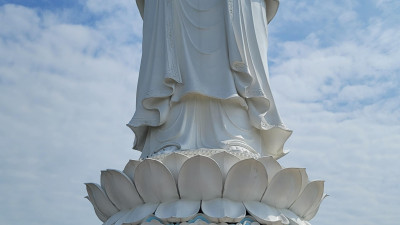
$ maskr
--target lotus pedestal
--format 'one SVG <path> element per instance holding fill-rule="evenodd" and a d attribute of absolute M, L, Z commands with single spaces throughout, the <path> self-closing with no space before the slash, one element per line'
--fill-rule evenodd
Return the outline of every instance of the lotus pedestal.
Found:
<path fill-rule="evenodd" d="M 228 152 L 224 150 L 195 150 L 177 152 L 165 154 L 142 160 L 130 160 L 123 171 L 113 170 L 106 170 L 101 172 L 101 185 L 90 183 L 86 184 L 88 193 L 87 197 L 92 204 L 97 215 L 106 225 L 115 225 L 142 224 L 148 225 L 179 224 L 264 224 L 307 224 L 315 216 L 324 197 L 324 181 L 314 181 L 310 182 L 304 168 L 283 168 L 273 157 L 262 157 L 258 158 L 253 155 L 240 152 Z"/>

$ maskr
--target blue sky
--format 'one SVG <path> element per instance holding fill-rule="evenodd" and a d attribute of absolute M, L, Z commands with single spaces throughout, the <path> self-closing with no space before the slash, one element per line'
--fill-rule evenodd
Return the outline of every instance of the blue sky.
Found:
<path fill-rule="evenodd" d="M 88 201 L 83 198 L 86 194 L 84 182 L 99 182 L 100 171 L 109 168 L 122 170 L 129 159 L 137 158 L 139 154 L 131 149 L 134 136 L 126 126 L 134 111 L 136 86 L 141 54 L 141 20 L 133 0 L 78 0 L 74 1 L 32 0 L 0 0 L 0 194 L 0 224 L 10 225 L 17 224 L 47 225 L 54 224 L 101 224 Z M 331 196 L 323 202 L 319 214 L 312 220 L 313 224 L 332 225 L 336 224 L 391 225 L 400 220 L 400 163 L 400 88 L 400 3 L 396 0 L 348 0 L 328 1 L 312 0 L 306 1 L 282 0 L 278 14 L 270 25 L 269 57 L 271 86 L 282 118 L 294 133 L 285 146 L 292 152 L 279 161 L 286 167 L 307 167 L 310 179 L 326 179 L 326 192 Z"/>

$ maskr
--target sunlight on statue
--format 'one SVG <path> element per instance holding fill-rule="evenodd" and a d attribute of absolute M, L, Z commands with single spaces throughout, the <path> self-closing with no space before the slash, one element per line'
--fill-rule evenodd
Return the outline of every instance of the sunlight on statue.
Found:
<path fill-rule="evenodd" d="M 275 15 L 279 1 L 273 0 L 136 0 L 143 19 L 143 50 L 137 91 L 136 112 L 128 125 L 136 135 L 134 148 L 142 152 L 141 159 L 174 151 L 189 151 L 199 149 L 224 149 L 230 152 L 238 151 L 258 156 L 272 156 L 277 159 L 285 155 L 282 147 L 292 132 L 284 126 L 280 118 L 269 86 L 267 53 L 268 41 L 268 24 Z"/>

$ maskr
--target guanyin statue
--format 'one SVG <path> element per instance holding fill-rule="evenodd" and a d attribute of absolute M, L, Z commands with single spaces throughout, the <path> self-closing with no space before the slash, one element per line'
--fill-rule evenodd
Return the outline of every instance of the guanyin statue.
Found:
<path fill-rule="evenodd" d="M 128 125 L 136 135 L 134 148 L 142 152 L 141 158 L 173 151 L 181 151 L 199 149 L 224 149 L 228 151 L 242 151 L 261 156 L 271 156 L 278 158 L 284 155 L 283 144 L 292 133 L 283 124 L 277 111 L 269 85 L 267 52 L 268 42 L 268 24 L 275 15 L 279 2 L 275 0 L 137 0 L 137 4 L 143 19 L 143 37 L 142 58 L 137 91 L 136 112 Z"/>
<path fill-rule="evenodd" d="M 90 183 L 86 184 L 89 199 L 97 216 L 106 225 L 202 225 L 206 224 L 265 225 L 269 224 L 284 225 L 309 225 L 309 221 L 315 216 L 324 197 L 324 180 L 310 181 L 304 168 L 284 168 L 275 160 L 284 155 L 283 146 L 291 133 L 281 122 L 269 85 L 267 55 L 268 23 L 276 13 L 278 0 L 136 0 L 143 19 L 143 50 L 137 91 L 136 112 L 128 125 L 136 135 L 134 148 L 143 152 L 139 160 L 130 160 L 122 171 L 110 169 L 101 172 L 100 184 Z"/>

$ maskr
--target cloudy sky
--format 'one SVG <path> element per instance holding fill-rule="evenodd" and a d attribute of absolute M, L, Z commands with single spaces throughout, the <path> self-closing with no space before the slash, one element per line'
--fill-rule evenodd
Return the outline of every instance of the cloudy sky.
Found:
<path fill-rule="evenodd" d="M 122 169 L 129 159 L 135 159 L 140 155 L 131 149 L 134 135 L 125 125 L 134 113 L 136 85 L 141 54 L 141 36 L 142 22 L 133 0 L 0 0 L 0 224 L 8 225 L 21 224 L 40 225 L 101 224 L 86 198 L 85 182 L 99 182 L 100 171 L 107 168 Z M 292 152 L 279 161 L 286 167 L 306 167 L 311 179 L 326 179 L 326 192 L 331 196 L 323 202 L 319 214 L 312 220 L 313 224 L 330 225 L 338 224 L 391 225 L 400 221 L 400 20 L 400 2 L 396 0 L 310 0 L 304 1 L 282 0 L 278 14 L 270 25 L 270 62 L 271 84 L 281 116 L 294 133 L 285 146 Z"/>

